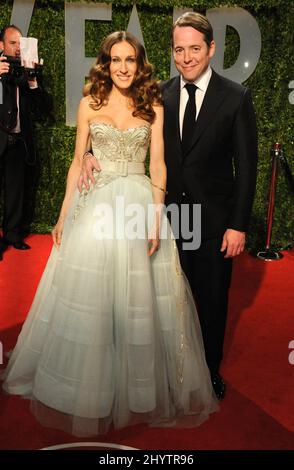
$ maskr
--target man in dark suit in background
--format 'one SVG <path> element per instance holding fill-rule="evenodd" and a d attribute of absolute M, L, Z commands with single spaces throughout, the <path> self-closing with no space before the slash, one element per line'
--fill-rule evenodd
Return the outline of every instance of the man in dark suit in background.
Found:
<path fill-rule="evenodd" d="M 182 266 L 188 278 L 197 303 L 204 343 L 207 363 L 210 370 L 213 387 L 219 399 L 225 398 L 225 384 L 219 372 L 222 357 L 232 266 L 232 258 L 243 252 L 255 190 L 257 158 L 257 136 L 255 115 L 249 90 L 242 86 L 220 76 L 211 69 L 210 61 L 215 51 L 212 27 L 205 16 L 193 12 L 184 14 L 173 24 L 172 39 L 173 58 L 180 75 L 164 83 L 162 88 L 165 112 L 164 130 L 165 156 L 167 167 L 167 193 L 166 204 L 188 204 L 191 210 L 193 204 L 201 204 L 201 244 L 199 249 L 191 251 L 183 248 L 183 237 L 177 240 Z M 199 221 L 190 220 L 190 228 Z"/>
<path fill-rule="evenodd" d="M 17 249 L 26 250 L 31 247 L 24 242 L 22 227 L 24 211 L 24 191 L 26 162 L 35 160 L 35 151 L 31 113 L 48 112 L 52 106 L 52 99 L 37 80 L 36 77 L 29 79 L 26 75 L 14 76 L 11 72 L 11 68 L 5 56 L 20 58 L 20 39 L 22 34 L 18 27 L 10 25 L 2 29 L 0 36 L 0 48 L 3 52 L 0 58 L 0 99 L 0 136 L 0 179 L 3 185 L 4 195 L 3 237 L 0 236 L 0 262 L 3 257 L 3 253 L 9 244 Z"/>

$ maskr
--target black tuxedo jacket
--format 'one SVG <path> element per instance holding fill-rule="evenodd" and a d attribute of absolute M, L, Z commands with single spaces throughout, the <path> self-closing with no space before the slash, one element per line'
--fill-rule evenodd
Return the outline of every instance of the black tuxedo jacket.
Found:
<path fill-rule="evenodd" d="M 26 143 L 27 152 L 27 156 L 30 161 L 34 161 L 35 149 L 33 134 L 33 130 L 32 117 L 39 118 L 42 114 L 51 112 L 52 106 L 52 98 L 44 89 L 41 83 L 38 83 L 38 88 L 30 89 L 26 80 L 21 80 L 18 82 L 19 90 L 19 106 L 20 124 L 22 136 Z M 6 148 L 8 135 L 11 130 L 16 124 L 17 111 L 16 96 L 16 87 L 15 83 L 5 76 L 2 76 L 3 97 L 3 101 L 0 105 L 0 157 Z"/>
<path fill-rule="evenodd" d="M 183 192 L 191 203 L 201 204 L 202 218 L 202 240 L 221 236 L 227 228 L 243 231 L 247 231 L 255 191 L 257 158 L 257 136 L 255 115 L 249 90 L 242 86 L 222 77 L 213 71 L 197 121 L 195 132 L 189 149 L 184 155 L 181 146 L 179 126 L 180 78 L 176 77 L 162 84 L 165 116 L 164 121 L 165 158 L 167 166 L 167 191 L 166 204 L 174 203 L 181 204 Z"/>

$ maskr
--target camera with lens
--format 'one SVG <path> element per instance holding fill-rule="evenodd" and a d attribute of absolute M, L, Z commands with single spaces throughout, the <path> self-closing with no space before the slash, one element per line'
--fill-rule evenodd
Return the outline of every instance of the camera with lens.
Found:
<path fill-rule="evenodd" d="M 21 64 L 21 62 L 20 58 L 16 57 L 8 56 L 4 56 L 6 57 L 5 62 L 8 62 L 9 64 L 9 71 L 8 73 L 11 77 L 18 78 L 22 77 L 24 73 L 24 68 Z"/>
<path fill-rule="evenodd" d="M 18 57 L 16 57 L 5 55 L 6 59 L 4 61 L 9 63 L 9 70 L 8 74 L 9 78 L 18 80 L 21 79 L 25 79 L 32 80 L 35 78 L 40 78 L 42 71 L 42 65 L 38 64 L 36 64 L 34 68 L 25 67 L 21 65 L 21 59 Z M 0 56 L 4 55 L 2 50 Z"/>

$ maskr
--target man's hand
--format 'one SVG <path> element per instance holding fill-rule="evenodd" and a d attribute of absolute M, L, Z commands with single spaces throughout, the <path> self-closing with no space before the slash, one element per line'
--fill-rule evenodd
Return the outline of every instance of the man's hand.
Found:
<path fill-rule="evenodd" d="M 242 252 L 244 251 L 245 243 L 245 239 L 246 237 L 245 232 L 241 232 L 233 229 L 227 229 L 223 237 L 222 245 L 220 251 L 222 252 L 226 250 L 225 258 L 234 257 L 238 255 Z"/>
<path fill-rule="evenodd" d="M 78 181 L 78 188 L 81 193 L 84 185 L 85 186 L 88 191 L 90 187 L 89 183 L 89 179 L 93 184 L 95 184 L 95 180 L 93 174 L 93 170 L 101 171 L 101 169 L 96 158 L 92 155 L 89 153 L 87 153 L 87 156 L 83 158 L 82 167 L 80 175 Z"/>
<path fill-rule="evenodd" d="M 28 81 L 29 87 L 32 89 L 39 87 L 38 86 L 37 80 L 35 76 L 34 78 L 33 78 L 29 80 Z"/>
<path fill-rule="evenodd" d="M 7 62 L 7 58 L 4 56 L 0 56 L 0 75 L 5 74 L 9 72 L 9 63 Z"/>
<path fill-rule="evenodd" d="M 36 77 L 34 77 L 30 79 L 28 77 L 28 83 L 30 88 L 37 88 L 38 86 L 37 80 Z M 27 61 L 25 59 L 23 62 L 23 66 L 26 68 L 35 68 L 38 64 L 34 62 L 33 63 L 33 67 L 29 67 L 29 65 Z"/>

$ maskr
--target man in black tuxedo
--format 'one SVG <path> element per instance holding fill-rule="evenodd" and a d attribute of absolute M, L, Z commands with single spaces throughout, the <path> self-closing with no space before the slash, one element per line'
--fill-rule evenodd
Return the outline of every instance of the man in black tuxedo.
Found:
<path fill-rule="evenodd" d="M 207 362 L 211 375 L 213 387 L 219 399 L 225 398 L 225 384 L 219 372 L 222 357 L 232 266 L 232 258 L 243 252 L 255 190 L 257 158 L 257 136 L 255 115 L 249 90 L 243 86 L 222 77 L 211 69 L 210 61 L 215 51 L 212 28 L 206 17 L 193 12 L 189 12 L 180 17 L 173 25 L 172 38 L 172 47 L 175 64 L 180 75 L 164 83 L 162 87 L 165 113 L 164 129 L 165 155 L 167 167 L 167 193 L 166 204 L 188 204 L 191 210 L 193 204 L 201 204 L 201 244 L 199 249 L 191 251 L 183 248 L 184 239 L 180 237 L 178 244 L 182 267 L 187 276 L 196 300 L 202 330 Z M 195 226 L 199 221 L 190 220 L 190 228 Z"/>
<path fill-rule="evenodd" d="M 20 58 L 20 39 L 22 35 L 18 27 L 10 25 L 2 29 L 0 36 L 0 48 L 3 52 L 0 58 L 0 178 L 3 185 L 4 195 L 3 237 L 0 236 L 0 260 L 2 260 L 5 249 L 10 245 L 17 249 L 26 250 L 31 247 L 23 241 L 22 225 L 24 210 L 24 186 L 26 162 L 34 160 L 36 150 L 34 144 L 31 114 L 35 112 L 48 112 L 52 106 L 52 99 L 35 78 L 29 79 L 25 76 L 16 77 L 12 73 L 6 57 Z"/>
<path fill-rule="evenodd" d="M 243 252 L 255 190 L 257 158 L 257 136 L 255 115 L 249 90 L 242 86 L 220 76 L 212 70 L 209 64 L 215 50 L 212 28 L 206 17 L 196 13 L 186 13 L 176 21 L 173 27 L 173 56 L 180 75 L 162 84 L 162 89 L 165 113 L 164 124 L 165 158 L 167 169 L 167 190 L 166 205 L 175 204 L 181 209 L 182 204 L 187 204 L 189 208 L 189 227 L 180 227 L 180 233 L 194 229 L 198 232 L 197 220 L 193 220 L 193 204 L 201 204 L 201 244 L 198 250 L 186 250 L 183 245 L 187 241 L 181 237 L 177 240 L 182 267 L 190 283 L 197 305 L 204 343 L 207 363 L 210 370 L 213 387 L 219 400 L 225 397 L 225 384 L 219 373 L 223 352 L 223 346 L 232 268 L 232 258 Z M 86 151 L 79 186 L 80 191 L 83 183 L 87 188 L 88 180 L 95 181 L 92 174 L 94 168 L 98 170 L 97 163 L 90 153 Z"/>

